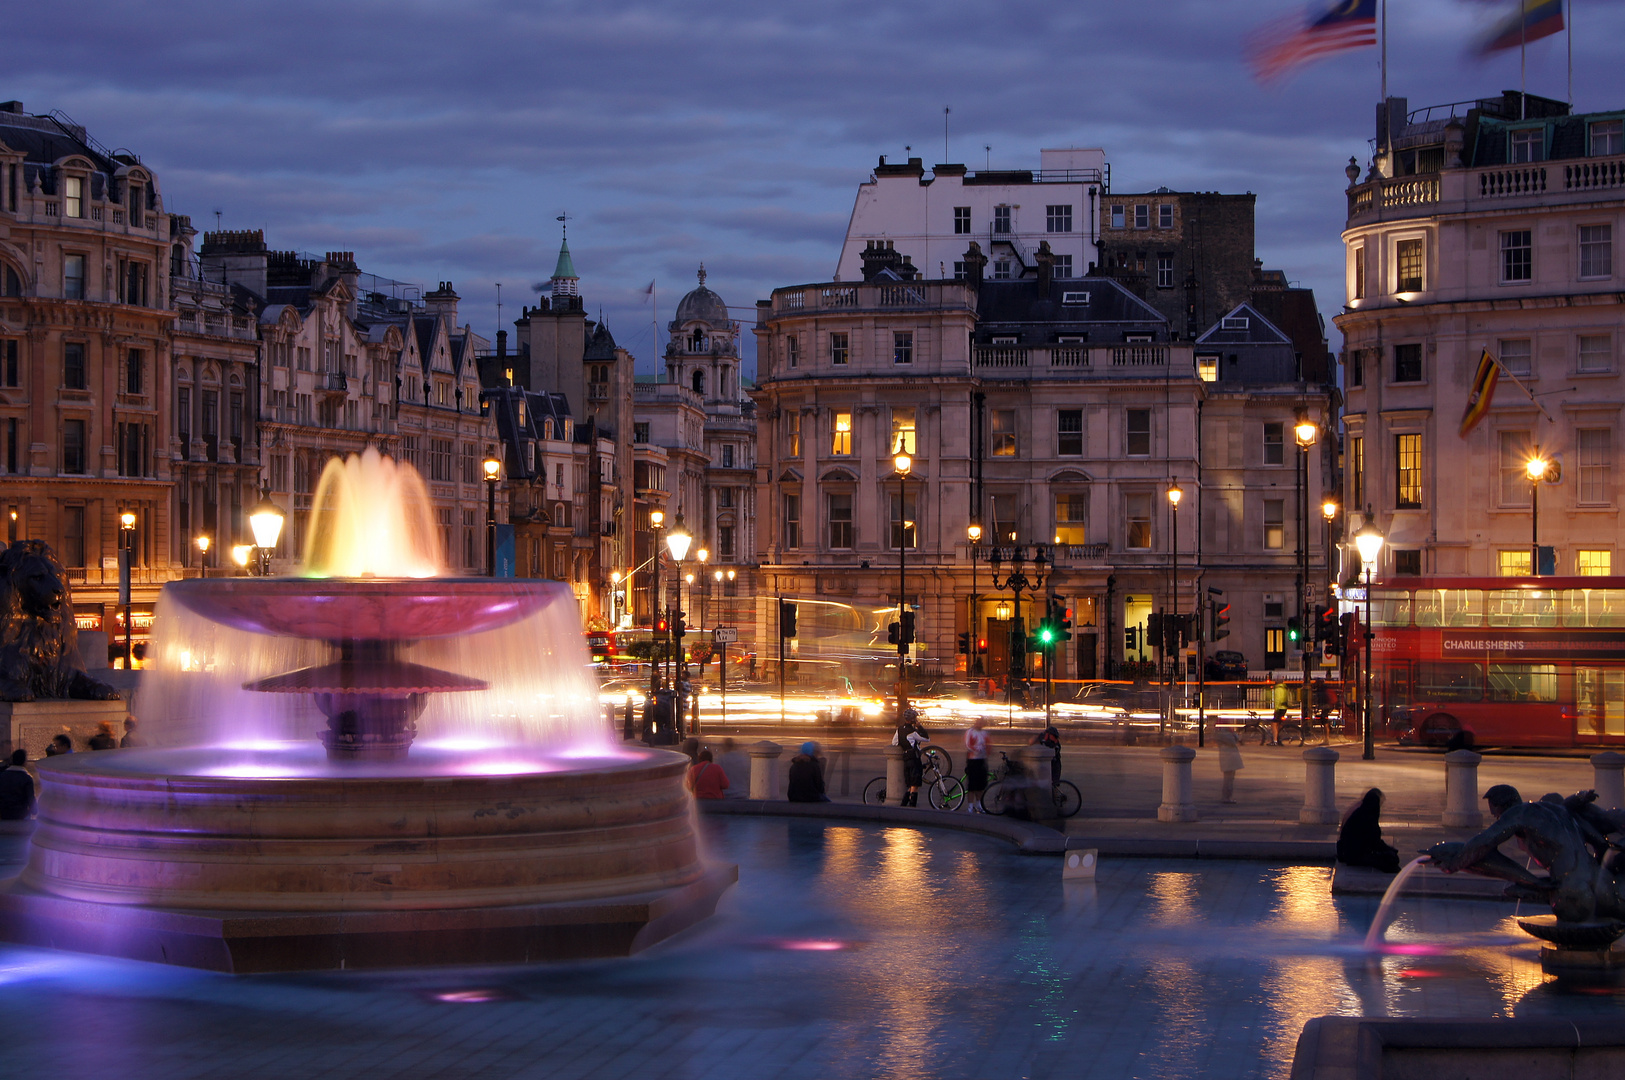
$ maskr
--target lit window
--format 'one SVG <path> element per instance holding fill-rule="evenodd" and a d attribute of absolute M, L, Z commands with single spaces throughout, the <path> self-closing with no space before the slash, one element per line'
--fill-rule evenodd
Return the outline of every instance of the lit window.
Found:
<path fill-rule="evenodd" d="M 1578 550 L 1576 554 L 1576 571 L 1578 576 L 1611 576 L 1611 550 Z"/>
<path fill-rule="evenodd" d="M 971 234 L 971 207 L 955 207 L 953 211 L 954 235 Z"/>
<path fill-rule="evenodd" d="M 911 455 L 917 454 L 916 443 L 915 412 L 914 408 L 893 408 L 891 412 L 891 454 L 905 453 Z"/>
<path fill-rule="evenodd" d="M 1528 281 L 1532 279 L 1532 232 L 1528 230 L 1513 230 L 1500 233 L 1501 262 L 1502 270 L 1501 279 L 1503 283 Z"/>
<path fill-rule="evenodd" d="M 1046 210 L 1046 228 L 1048 233 L 1072 233 L 1072 205 L 1047 205 Z"/>
<path fill-rule="evenodd" d="M 1584 278 L 1605 278 L 1612 276 L 1611 243 L 1611 224 L 1579 226 L 1579 277 Z"/>
<path fill-rule="evenodd" d="M 1424 271 L 1424 245 L 1421 239 L 1399 240 L 1395 246 L 1396 270 L 1396 292 L 1422 292 L 1425 284 Z"/>
<path fill-rule="evenodd" d="M 802 444 L 801 433 L 802 417 L 799 412 L 792 411 L 784 413 L 785 457 L 796 460 L 802 456 Z"/>
<path fill-rule="evenodd" d="M 1276 550 L 1284 548 L 1284 500 L 1272 499 L 1264 501 L 1263 522 L 1263 545 L 1265 549 Z"/>
<path fill-rule="evenodd" d="M 1206 382 L 1216 382 L 1218 377 L 1218 369 L 1219 357 L 1214 355 L 1205 355 L 1196 357 L 1198 373 L 1200 380 Z"/>
<path fill-rule="evenodd" d="M 1502 549 L 1497 552 L 1497 575 L 1504 577 L 1526 577 L 1532 575 L 1532 552 L 1529 547 L 1519 549 Z"/>
<path fill-rule="evenodd" d="M 1625 153 L 1625 121 L 1617 120 L 1599 121 L 1590 124 L 1590 156 L 1610 156 Z"/>
<path fill-rule="evenodd" d="M 852 454 L 852 414 L 848 412 L 837 412 L 834 417 L 834 424 L 831 454 L 838 456 L 846 456 Z"/>
<path fill-rule="evenodd" d="M 1088 492 L 1059 493 L 1055 497 L 1055 544 L 1082 545 L 1087 544 Z"/>
<path fill-rule="evenodd" d="M 1353 248 L 1353 258 L 1354 262 L 1352 296 L 1357 299 L 1366 297 L 1366 248 L 1363 244 Z"/>
<path fill-rule="evenodd" d="M 991 451 L 992 456 L 1017 456 L 1016 410 L 1000 409 L 991 411 L 990 419 Z"/>
<path fill-rule="evenodd" d="M 1401 434 L 1395 436 L 1396 508 L 1417 509 L 1422 507 L 1422 436 L 1418 434 Z"/>

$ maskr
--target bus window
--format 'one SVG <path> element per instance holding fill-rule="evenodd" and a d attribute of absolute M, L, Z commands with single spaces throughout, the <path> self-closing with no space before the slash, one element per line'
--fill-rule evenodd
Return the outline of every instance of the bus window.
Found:
<path fill-rule="evenodd" d="M 1390 708 L 1410 705 L 1411 701 L 1409 665 L 1401 661 L 1392 663 L 1387 666 L 1385 673 L 1386 694 L 1385 705 Z"/>
<path fill-rule="evenodd" d="M 1484 591 L 1476 589 L 1426 589 L 1417 591 L 1415 598 L 1415 620 L 1417 626 L 1468 627 L 1482 626 Z"/>
<path fill-rule="evenodd" d="M 1580 667 L 1575 672 L 1577 711 L 1577 734 L 1588 737 L 1614 736 L 1625 737 L 1625 670 Z"/>
<path fill-rule="evenodd" d="M 1625 590 L 1613 589 L 1571 589 L 1564 591 L 1562 599 L 1562 621 L 1564 626 L 1575 627 L 1598 627 L 1625 626 Z"/>
<path fill-rule="evenodd" d="M 1415 697 L 1422 702 L 1476 702 L 1483 700 L 1483 669 L 1478 663 L 1420 662 L 1416 664 Z"/>
<path fill-rule="evenodd" d="M 1553 590 L 1491 590 L 1488 596 L 1489 625 L 1496 627 L 1549 627 L 1557 625 L 1557 597 Z"/>
<path fill-rule="evenodd" d="M 1375 590 L 1371 590 L 1372 626 L 1377 627 L 1406 627 L 1410 626 L 1411 604 L 1411 593 L 1407 590 Z"/>
<path fill-rule="evenodd" d="M 1557 701 L 1557 667 L 1552 664 L 1493 664 L 1489 665 L 1490 700 L 1500 702 L 1524 702 L 1551 703 Z"/>

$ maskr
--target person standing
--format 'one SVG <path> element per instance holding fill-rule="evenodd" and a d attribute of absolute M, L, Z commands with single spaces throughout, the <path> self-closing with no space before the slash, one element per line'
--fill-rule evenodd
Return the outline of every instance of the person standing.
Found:
<path fill-rule="evenodd" d="M 818 744 L 812 741 L 802 743 L 799 753 L 789 762 L 786 799 L 791 802 L 830 802 L 826 792 L 822 766 L 818 758 Z"/>
<path fill-rule="evenodd" d="M 919 748 L 928 741 L 928 733 L 919 722 L 918 713 L 912 706 L 903 705 L 893 744 L 904 750 L 903 767 L 906 792 L 900 806 L 918 807 L 918 791 L 923 781 L 923 762 Z"/>
<path fill-rule="evenodd" d="M 1234 793 L 1235 774 L 1243 767 L 1238 738 L 1234 730 L 1222 729 L 1215 733 L 1215 742 L 1217 743 L 1219 764 L 1222 776 L 1221 803 L 1228 804 L 1235 804 Z"/>
<path fill-rule="evenodd" d="M 33 778 L 26 770 L 27 754 L 25 749 L 20 748 L 13 751 L 8 767 L 0 768 L 0 820 L 13 821 L 24 820 L 33 815 L 35 798 L 35 786 Z"/>
<path fill-rule="evenodd" d="M 967 806 L 968 812 L 975 813 L 983 812 L 981 798 L 987 787 L 988 774 L 987 755 L 989 741 L 984 719 L 979 716 L 974 719 L 971 727 L 965 732 Z"/>
<path fill-rule="evenodd" d="M 1290 689 L 1284 681 L 1277 680 L 1272 683 L 1272 699 L 1273 711 L 1271 723 L 1272 741 L 1273 745 L 1279 746 L 1281 725 L 1291 705 L 1292 699 Z"/>

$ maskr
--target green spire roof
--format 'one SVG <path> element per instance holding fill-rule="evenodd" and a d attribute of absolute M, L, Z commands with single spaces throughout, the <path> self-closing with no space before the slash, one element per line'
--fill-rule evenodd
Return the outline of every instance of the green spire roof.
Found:
<path fill-rule="evenodd" d="M 555 279 L 567 278 L 576 280 L 577 276 L 568 246 L 566 238 L 562 243 L 555 269 L 552 276 Z"/>

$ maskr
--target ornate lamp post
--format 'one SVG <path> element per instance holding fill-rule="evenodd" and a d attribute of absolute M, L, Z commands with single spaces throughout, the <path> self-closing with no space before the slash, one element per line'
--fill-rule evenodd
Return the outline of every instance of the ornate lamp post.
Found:
<path fill-rule="evenodd" d="M 1308 502 L 1308 469 L 1309 451 L 1319 436 L 1319 427 L 1301 409 L 1294 426 L 1295 439 L 1299 449 L 1298 490 L 1298 537 L 1300 560 L 1300 571 L 1297 603 L 1300 627 L 1306 627 L 1308 622 L 1307 592 L 1309 583 Z M 1300 648 L 1303 684 L 1300 694 L 1300 719 L 1303 730 L 1307 730 L 1310 702 L 1310 656 L 1308 648 Z"/>
<path fill-rule="evenodd" d="M 622 578 L 620 571 L 611 571 L 610 579 L 611 583 L 610 602 L 610 624 L 612 629 L 619 627 L 619 607 L 621 594 L 620 585 Z"/>
<path fill-rule="evenodd" d="M 1531 576 L 1540 576 L 1538 533 L 1538 493 L 1541 482 L 1546 479 L 1555 462 L 1545 457 L 1537 450 L 1526 463 L 1526 474 L 1530 482 L 1532 499 L 1531 508 Z"/>
<path fill-rule="evenodd" d="M 906 617 L 906 552 L 908 544 L 910 522 L 907 516 L 906 485 L 913 461 L 907 453 L 897 453 L 893 459 L 900 485 L 898 518 L 900 523 L 898 539 L 899 568 L 898 621 L 898 673 L 896 691 L 899 723 L 902 717 L 902 711 L 907 704 L 906 661 L 912 637 L 908 632 L 908 621 Z"/>
<path fill-rule="evenodd" d="M 1384 541 L 1383 536 L 1369 520 L 1355 536 L 1354 542 L 1364 566 L 1366 590 L 1365 599 L 1365 617 L 1363 621 L 1364 662 L 1362 702 L 1363 760 L 1374 760 L 1374 734 L 1371 713 L 1372 659 L 1372 641 L 1374 636 L 1371 625 L 1372 611 L 1372 569 L 1380 554 Z"/>
<path fill-rule="evenodd" d="M 708 625 L 707 616 L 709 585 L 709 579 L 704 570 L 708 562 L 710 553 L 707 548 L 701 547 L 696 553 L 696 557 L 700 564 L 700 568 L 698 572 L 702 588 L 700 616 L 700 625 L 702 629 Z"/>
<path fill-rule="evenodd" d="M 1029 578 L 1025 571 L 1024 547 L 1014 547 L 1011 569 L 1000 582 L 1000 567 L 1002 563 L 997 544 L 991 549 L 990 560 L 992 566 L 991 583 L 995 590 L 1010 588 L 1014 596 L 1014 630 L 1011 635 L 1010 674 L 1025 680 L 1027 673 L 1026 649 L 1027 639 L 1022 617 L 1021 596 L 1023 591 L 1038 592 L 1045 580 L 1048 561 L 1041 546 L 1035 544 L 1032 561 L 1033 577 Z M 1007 689 L 1007 699 L 1013 700 L 1013 677 Z"/>
<path fill-rule="evenodd" d="M 978 547 L 982 534 L 982 528 L 979 522 L 973 520 L 967 527 L 967 536 L 970 542 L 970 548 L 972 571 L 972 587 L 969 608 L 969 623 L 971 650 L 971 671 L 973 675 L 979 676 L 983 674 L 980 650 L 976 646 L 980 639 L 979 630 L 979 610 L 977 590 L 977 565 Z"/>
<path fill-rule="evenodd" d="M 195 540 L 195 544 L 199 551 L 199 566 L 201 579 L 207 577 L 207 555 L 212 539 L 206 535 L 199 535 Z"/>
<path fill-rule="evenodd" d="M 483 477 L 487 487 L 488 499 L 486 524 L 488 577 L 496 577 L 496 491 L 502 469 L 502 461 L 493 453 L 487 455 L 482 463 Z"/>
<path fill-rule="evenodd" d="M 668 615 L 668 629 L 672 646 L 672 673 L 674 681 L 677 674 L 677 666 L 682 660 L 681 651 L 682 639 L 681 620 L 684 614 L 680 607 L 682 601 L 680 585 L 674 583 L 674 590 L 677 594 L 677 599 Z M 693 538 L 685 528 L 680 514 L 674 526 L 667 534 L 666 543 L 679 575 Z"/>
<path fill-rule="evenodd" d="M 1183 625 L 1180 612 L 1177 562 L 1178 558 L 1178 510 L 1184 491 L 1176 481 L 1166 490 L 1171 512 L 1171 534 L 1170 615 L 1174 621 L 1175 628 L 1170 634 L 1168 619 L 1163 622 L 1165 639 L 1173 643 L 1172 651 L 1174 655 L 1174 662 L 1170 666 L 1168 676 L 1168 719 L 1171 724 L 1174 719 L 1175 707 L 1173 696 L 1173 686 L 1180 662 L 1178 627 Z"/>
<path fill-rule="evenodd" d="M 231 559 L 241 572 L 246 573 L 249 560 L 253 551 L 253 545 L 239 544 L 233 546 L 231 550 Z"/>
<path fill-rule="evenodd" d="M 272 553 L 277 546 L 285 521 L 285 512 L 270 499 L 269 488 L 262 490 L 262 497 L 249 516 L 250 529 L 255 538 L 255 546 L 258 552 L 259 574 L 266 577 L 270 574 Z"/>
<path fill-rule="evenodd" d="M 133 533 L 137 519 L 134 512 L 126 510 L 119 514 L 121 547 L 121 575 L 120 588 L 124 611 L 125 640 L 124 645 L 124 668 L 129 671 L 133 665 L 131 587 L 133 552 Z"/>
<path fill-rule="evenodd" d="M 659 688 L 661 664 L 653 649 L 660 619 L 661 601 L 659 578 L 661 537 L 660 532 L 664 524 L 664 512 L 657 509 L 650 512 L 651 539 L 651 563 L 650 618 L 651 640 L 650 666 L 651 670 L 650 694 L 651 708 L 655 695 Z"/>

